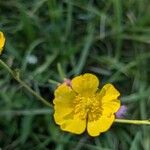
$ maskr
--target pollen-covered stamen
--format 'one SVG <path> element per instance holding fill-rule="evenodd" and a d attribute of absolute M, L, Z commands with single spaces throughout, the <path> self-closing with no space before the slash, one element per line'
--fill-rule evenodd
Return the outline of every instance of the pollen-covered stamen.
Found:
<path fill-rule="evenodd" d="M 92 121 L 97 120 L 100 116 L 102 111 L 101 104 L 99 100 L 100 99 L 97 99 L 95 95 L 93 96 L 88 97 L 84 97 L 80 95 L 77 95 L 74 102 L 74 111 L 75 115 L 77 115 L 80 119 L 85 120 L 83 119 L 88 119 L 88 121 Z"/>

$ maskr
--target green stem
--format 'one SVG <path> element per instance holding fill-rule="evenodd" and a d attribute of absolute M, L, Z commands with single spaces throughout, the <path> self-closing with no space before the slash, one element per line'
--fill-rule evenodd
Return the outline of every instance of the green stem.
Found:
<path fill-rule="evenodd" d="M 11 70 L 9 66 L 0 59 L 0 63 L 13 77 L 14 75 L 14 74 L 12 70 Z"/>
<path fill-rule="evenodd" d="M 49 102 L 39 95 L 33 90 L 23 81 L 20 79 L 16 80 L 25 88 L 32 94 L 41 101 L 48 106 L 53 107 L 52 104 L 49 103 Z"/>
<path fill-rule="evenodd" d="M 121 123 L 132 124 L 140 125 L 142 124 L 146 125 L 150 125 L 150 120 L 135 120 L 121 119 L 115 119 L 116 124 L 117 123 Z"/>
<path fill-rule="evenodd" d="M 53 107 L 53 105 L 49 103 L 49 102 L 39 95 L 32 89 L 23 81 L 18 77 L 20 76 L 16 76 L 16 75 L 12 69 L 4 62 L 1 60 L 0 61 L 1 66 L 2 66 L 11 74 L 14 79 L 20 83 L 20 85 L 21 85 L 28 91 L 32 94 L 37 98 L 39 99 L 37 100 L 39 100 L 48 106 Z"/>

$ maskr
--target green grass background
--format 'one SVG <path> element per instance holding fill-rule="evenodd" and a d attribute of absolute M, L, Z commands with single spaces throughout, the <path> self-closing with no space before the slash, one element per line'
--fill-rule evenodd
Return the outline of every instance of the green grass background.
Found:
<path fill-rule="evenodd" d="M 146 119 L 150 118 L 150 100 L 149 96 L 150 90 L 149 84 L 150 66 L 150 4 L 149 0 L 127 0 L 125 1 L 117 0 L 26 0 L 0 0 L 0 30 L 4 32 L 7 40 L 4 53 L 0 58 L 14 69 L 19 69 L 23 80 L 31 86 L 34 90 L 52 103 L 53 97 L 53 92 L 56 87 L 55 81 L 62 82 L 64 77 L 71 78 L 78 74 L 89 72 L 96 74 L 99 78 L 102 85 L 107 82 L 111 82 L 120 90 L 122 103 L 127 105 L 128 111 L 126 118 L 131 119 Z M 37 150 L 45 150 L 49 149 L 64 150 L 77 150 L 81 149 L 92 150 L 150 150 L 150 127 L 145 125 L 129 125 L 115 123 L 108 132 L 101 134 L 99 137 L 93 138 L 87 135 L 87 133 L 80 135 L 75 135 L 61 131 L 57 125 L 53 122 L 53 110 L 43 104 L 18 84 L 5 69 L 0 66 L 0 149 L 5 150 L 24 150 L 28 149 Z M 29 59 L 34 58 L 38 61 L 32 64 Z"/>

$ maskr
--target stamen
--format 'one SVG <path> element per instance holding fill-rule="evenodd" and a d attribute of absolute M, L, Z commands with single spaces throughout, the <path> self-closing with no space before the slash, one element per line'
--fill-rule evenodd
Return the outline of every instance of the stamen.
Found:
<path fill-rule="evenodd" d="M 88 119 L 88 121 L 93 121 L 98 119 L 102 113 L 101 103 L 100 103 L 99 99 L 98 99 L 94 96 L 86 97 L 80 96 L 82 95 L 77 95 L 74 102 L 74 111 L 75 115 L 76 115 L 81 119 L 86 120 L 84 119 Z"/>

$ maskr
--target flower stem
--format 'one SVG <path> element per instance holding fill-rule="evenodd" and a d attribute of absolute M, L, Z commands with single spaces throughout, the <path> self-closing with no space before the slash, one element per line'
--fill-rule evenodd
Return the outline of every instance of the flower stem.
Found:
<path fill-rule="evenodd" d="M 46 105 L 50 107 L 53 107 L 53 105 L 51 104 L 37 93 L 27 85 L 24 81 L 20 79 L 19 74 L 15 73 L 15 71 L 14 71 L 4 62 L 0 59 L 0 65 L 4 67 L 12 76 L 15 80 L 19 82 L 20 84 L 21 85 L 28 91 L 35 96 L 35 97 Z"/>
<path fill-rule="evenodd" d="M 13 72 L 7 64 L 0 59 L 0 63 L 2 67 L 3 66 L 13 77 Z"/>
<path fill-rule="evenodd" d="M 121 119 L 115 119 L 115 122 L 118 123 L 132 124 L 136 124 L 139 125 L 143 124 L 146 125 L 150 125 L 150 120 L 135 120 Z"/>

